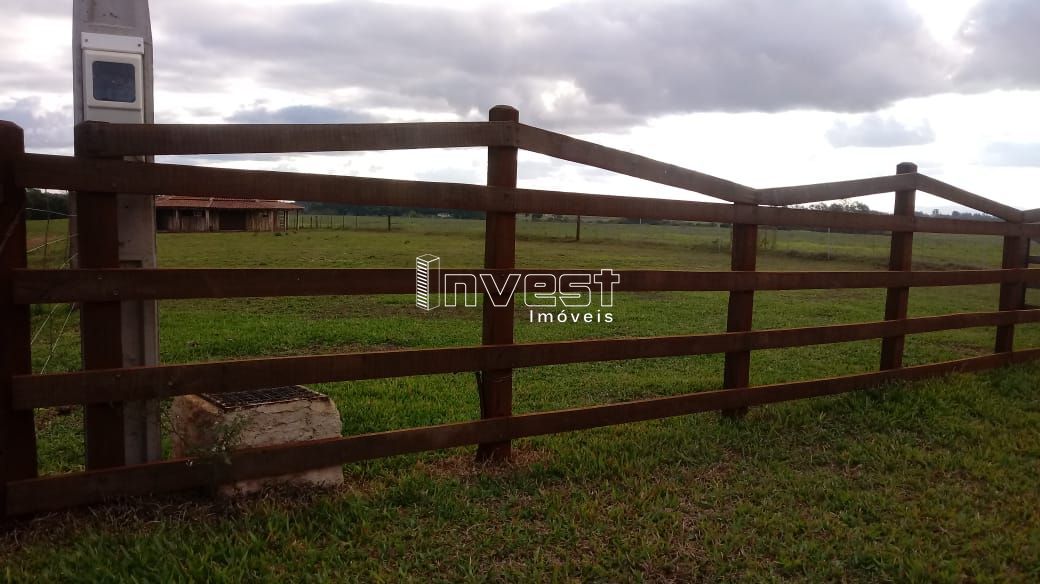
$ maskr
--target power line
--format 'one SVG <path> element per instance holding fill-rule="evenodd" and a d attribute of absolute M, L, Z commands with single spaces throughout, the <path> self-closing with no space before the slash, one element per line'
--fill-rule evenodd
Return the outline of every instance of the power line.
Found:
<path fill-rule="evenodd" d="M 68 197 L 68 192 L 58 193 L 50 192 L 45 190 L 37 189 L 29 189 L 39 195 L 57 198 L 64 199 Z"/>
<path fill-rule="evenodd" d="M 27 211 L 31 211 L 44 213 L 48 213 L 53 215 L 57 215 L 65 217 L 75 217 L 78 215 L 60 212 L 47 209 L 43 209 L 27 207 L 26 208 Z"/>
<path fill-rule="evenodd" d="M 78 234 L 72 234 L 72 235 L 58 239 L 47 241 L 37 246 L 26 251 L 26 254 L 29 254 L 39 250 L 47 247 L 53 244 L 59 243 L 78 236 Z"/>
<path fill-rule="evenodd" d="M 53 307 L 39 327 L 35 333 L 31 336 L 30 347 L 34 344 L 39 336 L 42 332 L 46 325 L 49 321 L 58 308 L 62 306 L 62 304 L 57 304 L 53 306 Z"/>
<path fill-rule="evenodd" d="M 69 310 L 60 329 L 58 334 L 50 348 L 46 359 L 40 370 L 40 374 L 44 373 L 50 361 L 54 354 L 56 348 L 59 343 L 71 317 L 75 307 L 75 303 L 69 303 Z"/>
<path fill-rule="evenodd" d="M 79 255 L 78 251 L 77 253 L 73 254 L 66 259 L 57 269 L 62 269 L 69 265 L 72 261 L 73 259 Z"/>

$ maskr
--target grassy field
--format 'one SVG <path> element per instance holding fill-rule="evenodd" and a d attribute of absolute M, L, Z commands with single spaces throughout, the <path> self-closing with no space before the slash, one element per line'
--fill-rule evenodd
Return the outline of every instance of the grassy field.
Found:
<path fill-rule="evenodd" d="M 295 578 L 349 580 L 688 580 L 692 579 L 1033 580 L 1040 578 L 1040 419 L 1039 366 L 1024 367 L 755 409 L 735 424 L 709 414 L 518 441 L 516 464 L 502 468 L 476 468 L 467 448 L 345 466 L 348 487 L 333 493 L 273 493 L 233 503 L 173 498 L 57 514 L 10 526 L 0 539 L 0 573 L 11 579 L 119 580 L 130 571 L 142 580 Z M 479 309 L 416 310 L 411 296 L 170 301 L 160 303 L 162 361 L 169 363 L 250 356 L 475 344 L 481 339 Z M 382 218 L 347 219 L 345 226 L 286 234 L 172 234 L 159 236 L 160 262 L 165 267 L 413 267 L 417 254 L 438 254 L 446 267 L 473 267 L 482 264 L 483 221 L 395 218 L 391 233 Z M 728 230 L 720 226 L 583 223 L 581 242 L 573 242 L 574 224 L 520 221 L 518 228 L 519 267 L 728 269 Z M 515 372 L 515 410 L 526 412 L 714 389 L 721 385 L 721 355 L 535 368 Z M 472 374 L 317 385 L 337 402 L 348 434 L 472 419 L 479 409 Z M 516 337 L 519 341 L 723 331 L 727 295 L 718 293 L 618 294 L 613 324 L 536 324 L 518 309 Z M 887 236 L 780 231 L 765 233 L 758 266 L 764 270 L 882 269 L 887 261 Z M 771 328 L 879 320 L 883 312 L 884 290 L 764 292 L 756 296 L 755 327 Z M 751 382 L 759 384 L 876 370 L 880 341 L 755 352 Z M 64 306 L 35 306 L 34 370 L 59 371 L 78 368 L 77 317 Z M 915 268 L 999 267 L 1000 238 L 924 235 L 915 239 Z M 43 473 L 83 469 L 82 415 L 45 410 L 37 415 Z M 993 329 L 987 328 L 911 336 L 906 344 L 908 365 L 985 354 L 992 350 Z M 996 286 L 916 289 L 911 293 L 910 316 L 995 309 Z M 1040 346 L 1040 326 L 1018 327 L 1017 347 Z M 64 255 L 51 250 L 46 261 L 34 251 L 32 265 L 61 265 Z M 30 223 L 30 247 L 44 240 L 44 222 Z"/>

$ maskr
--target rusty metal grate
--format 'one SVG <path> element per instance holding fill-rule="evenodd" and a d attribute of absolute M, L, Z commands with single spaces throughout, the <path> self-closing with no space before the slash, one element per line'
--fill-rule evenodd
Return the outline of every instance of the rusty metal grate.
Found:
<path fill-rule="evenodd" d="M 215 394 L 200 394 L 203 398 L 221 408 L 226 410 L 300 400 L 308 400 L 325 399 L 323 395 L 298 385 L 296 386 L 288 386 Z"/>

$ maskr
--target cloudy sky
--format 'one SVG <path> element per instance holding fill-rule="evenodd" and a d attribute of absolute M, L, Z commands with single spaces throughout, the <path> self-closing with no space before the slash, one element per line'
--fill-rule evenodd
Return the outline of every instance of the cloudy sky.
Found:
<path fill-rule="evenodd" d="M 899 161 L 916 161 L 924 173 L 1023 209 L 1040 206 L 1040 0 L 758 0 L 445 2 L 396 1 L 152 0 L 157 123 L 289 123 L 481 120 L 497 102 L 517 106 L 524 121 L 761 188 L 890 174 Z M 0 116 L 26 127 L 28 148 L 39 153 L 72 153 L 71 1 L 3 0 L 7 9 L 0 39 L 9 50 L 0 55 Z M 485 152 L 477 150 L 318 155 L 199 158 L 192 163 L 478 183 L 484 181 Z M 632 195 L 688 196 L 675 190 L 529 154 L 521 154 L 521 186 Z M 876 209 L 890 206 L 890 196 L 867 199 Z M 919 209 L 944 204 L 922 196 Z"/>

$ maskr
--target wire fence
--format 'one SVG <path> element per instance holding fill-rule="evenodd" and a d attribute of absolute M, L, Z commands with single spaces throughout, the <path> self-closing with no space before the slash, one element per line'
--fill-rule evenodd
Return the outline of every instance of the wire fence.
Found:
<path fill-rule="evenodd" d="M 61 340 L 68 325 L 75 308 L 75 303 L 68 303 L 68 311 L 58 333 L 54 338 L 49 348 L 43 364 L 40 369 L 39 373 L 42 374 L 46 372 L 47 367 L 50 363 Z"/>
<path fill-rule="evenodd" d="M 47 208 L 27 207 L 25 216 L 27 241 L 31 245 L 27 250 L 27 268 L 66 269 L 71 268 L 78 254 L 72 244 L 79 235 L 75 231 L 75 214 Z M 43 374 L 54 361 L 76 310 L 76 302 L 50 305 L 37 305 L 33 312 L 33 330 L 30 342 L 36 364 L 42 361 L 38 372 Z M 55 253 L 54 247 L 61 245 L 61 253 Z M 63 309 L 64 319 L 55 318 Z M 44 219 L 32 218 L 44 215 Z"/>

